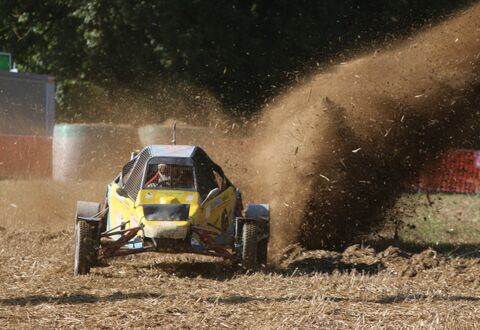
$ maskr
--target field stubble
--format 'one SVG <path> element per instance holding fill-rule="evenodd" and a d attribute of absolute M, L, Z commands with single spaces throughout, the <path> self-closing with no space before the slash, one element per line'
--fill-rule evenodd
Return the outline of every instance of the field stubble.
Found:
<path fill-rule="evenodd" d="M 0 317 L 3 324 L 13 328 L 64 327 L 111 328 L 150 327 L 175 328 L 296 328 L 327 327 L 344 328 L 378 326 L 389 328 L 424 327 L 468 328 L 478 326 L 480 291 L 480 264 L 477 259 L 450 258 L 430 250 L 412 255 L 393 248 L 378 252 L 370 248 L 354 246 L 341 253 L 321 251 L 301 251 L 284 261 L 283 267 L 269 268 L 254 274 L 233 273 L 228 264 L 214 259 L 184 255 L 145 255 L 113 260 L 108 267 L 94 269 L 92 274 L 82 277 L 72 277 L 72 254 L 71 233 L 64 231 L 49 233 L 21 231 L 2 231 L 0 235 L 5 243 L 0 251 L 0 259 L 4 268 L 1 274 Z M 18 242 L 28 236 L 28 244 Z"/>
<path fill-rule="evenodd" d="M 76 198 L 100 199 L 104 185 L 94 182 L 62 184 L 43 181 L 5 181 L 1 183 L 0 238 L 3 242 L 0 252 L 2 286 L 0 290 L 0 322 L 10 328 L 44 328 L 48 327 L 103 328 L 159 327 L 166 328 L 298 328 L 331 327 L 335 328 L 374 327 L 396 328 L 421 327 L 473 328 L 479 326 L 480 278 L 480 262 L 477 254 L 462 255 L 429 249 L 427 238 L 416 242 L 417 251 L 384 245 L 352 245 L 342 252 L 318 250 L 308 251 L 296 245 L 285 247 L 279 264 L 251 274 L 234 271 L 229 263 L 218 259 L 188 255 L 145 254 L 110 260 L 109 266 L 96 268 L 88 276 L 72 277 L 73 240 L 72 235 L 74 202 Z M 430 212 L 423 196 L 417 196 L 415 210 L 418 218 L 407 217 L 411 224 L 422 220 L 421 213 Z M 469 209 L 462 204 L 459 209 L 476 210 L 477 199 L 470 199 Z M 461 219 L 475 225 L 471 213 L 464 211 Z M 442 199 L 445 207 L 453 208 L 460 199 L 454 200 Z M 28 198 L 37 199 L 36 208 Z M 42 208 L 38 207 L 40 199 L 44 201 Z"/>

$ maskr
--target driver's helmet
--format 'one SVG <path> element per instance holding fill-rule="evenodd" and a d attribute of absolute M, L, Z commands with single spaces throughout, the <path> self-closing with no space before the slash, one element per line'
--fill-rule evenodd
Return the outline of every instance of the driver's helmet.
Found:
<path fill-rule="evenodd" d="M 158 165 L 158 172 L 163 175 L 167 175 L 168 171 L 168 165 L 163 163 L 159 164 Z"/>

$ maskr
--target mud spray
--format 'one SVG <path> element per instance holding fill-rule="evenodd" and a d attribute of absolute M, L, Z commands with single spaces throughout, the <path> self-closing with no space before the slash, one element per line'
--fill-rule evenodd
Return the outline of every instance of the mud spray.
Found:
<path fill-rule="evenodd" d="M 385 212 L 399 196 L 401 183 L 413 175 L 427 161 L 433 158 L 445 147 L 462 139 L 468 140 L 475 129 L 473 123 L 480 120 L 479 92 L 480 36 L 480 3 L 439 25 L 423 32 L 389 49 L 376 51 L 312 76 L 306 83 L 293 89 L 278 99 L 274 105 L 266 109 L 256 137 L 257 152 L 252 164 L 259 174 L 253 178 L 258 197 L 272 204 L 272 228 L 273 248 L 299 241 L 308 248 L 330 247 L 335 248 L 351 242 L 360 235 L 370 232 L 383 223 Z"/>

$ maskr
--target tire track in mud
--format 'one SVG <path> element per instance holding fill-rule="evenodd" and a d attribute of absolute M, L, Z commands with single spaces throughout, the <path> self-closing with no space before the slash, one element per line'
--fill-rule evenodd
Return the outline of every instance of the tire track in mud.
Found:
<path fill-rule="evenodd" d="M 399 195 L 401 182 L 415 174 L 426 161 L 433 158 L 444 148 L 452 144 L 468 144 L 475 131 L 475 123 L 479 120 L 480 51 L 480 4 L 476 4 L 442 23 L 387 49 L 375 51 L 311 76 L 307 82 L 290 90 L 265 110 L 261 124 L 256 133 L 257 153 L 253 160 L 253 167 L 261 174 L 254 177 L 257 199 L 268 201 L 272 204 L 272 236 L 274 248 L 299 241 L 308 248 L 338 247 L 349 243 L 359 235 L 368 233 L 385 222 L 385 213 Z"/>

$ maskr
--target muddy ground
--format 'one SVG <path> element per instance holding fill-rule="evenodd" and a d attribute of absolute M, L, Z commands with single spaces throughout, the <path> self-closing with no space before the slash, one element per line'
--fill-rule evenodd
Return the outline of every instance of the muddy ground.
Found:
<path fill-rule="evenodd" d="M 146 254 L 115 259 L 103 267 L 96 268 L 87 276 L 73 277 L 73 213 L 75 198 L 94 199 L 102 197 L 103 184 L 92 182 L 63 184 L 40 180 L 36 181 L 2 181 L 0 192 L 0 282 L 0 323 L 3 328 L 143 328 L 147 327 L 170 328 L 327 328 L 377 327 L 394 328 L 480 328 L 480 253 L 477 246 L 470 244 L 469 250 L 445 249 L 438 252 L 423 245 L 392 247 L 390 243 L 375 241 L 349 247 L 343 251 L 305 250 L 297 245 L 285 247 L 279 264 L 266 267 L 255 273 L 247 274 L 219 259 L 189 255 Z M 459 221 L 468 221 L 473 213 L 465 213 Z M 469 204 L 470 210 L 479 202 L 471 197 Z M 469 224 L 480 230 L 476 220 Z M 468 209 L 462 203 L 457 211 Z M 425 197 L 418 197 L 424 205 Z M 42 199 L 45 207 L 38 207 Z"/>
<path fill-rule="evenodd" d="M 0 293 L 0 322 L 8 328 L 56 328 L 60 327 L 89 328 L 129 328 L 133 327 L 186 328 L 302 328 L 327 327 L 342 328 L 365 327 L 406 328 L 472 328 L 480 326 L 480 262 L 478 258 L 449 256 L 428 249 L 415 255 L 392 247 L 376 250 L 367 247 L 351 246 L 342 253 L 322 251 L 303 251 L 295 246 L 290 248 L 281 266 L 267 268 L 257 273 L 247 274 L 232 270 L 229 264 L 216 259 L 186 255 L 145 255 L 113 260 L 108 267 L 97 268 L 88 276 L 72 277 L 72 235 L 71 231 L 35 232 L 24 230 L 1 230 L 0 235 L 3 243 L 0 252 L 2 286 Z"/>

